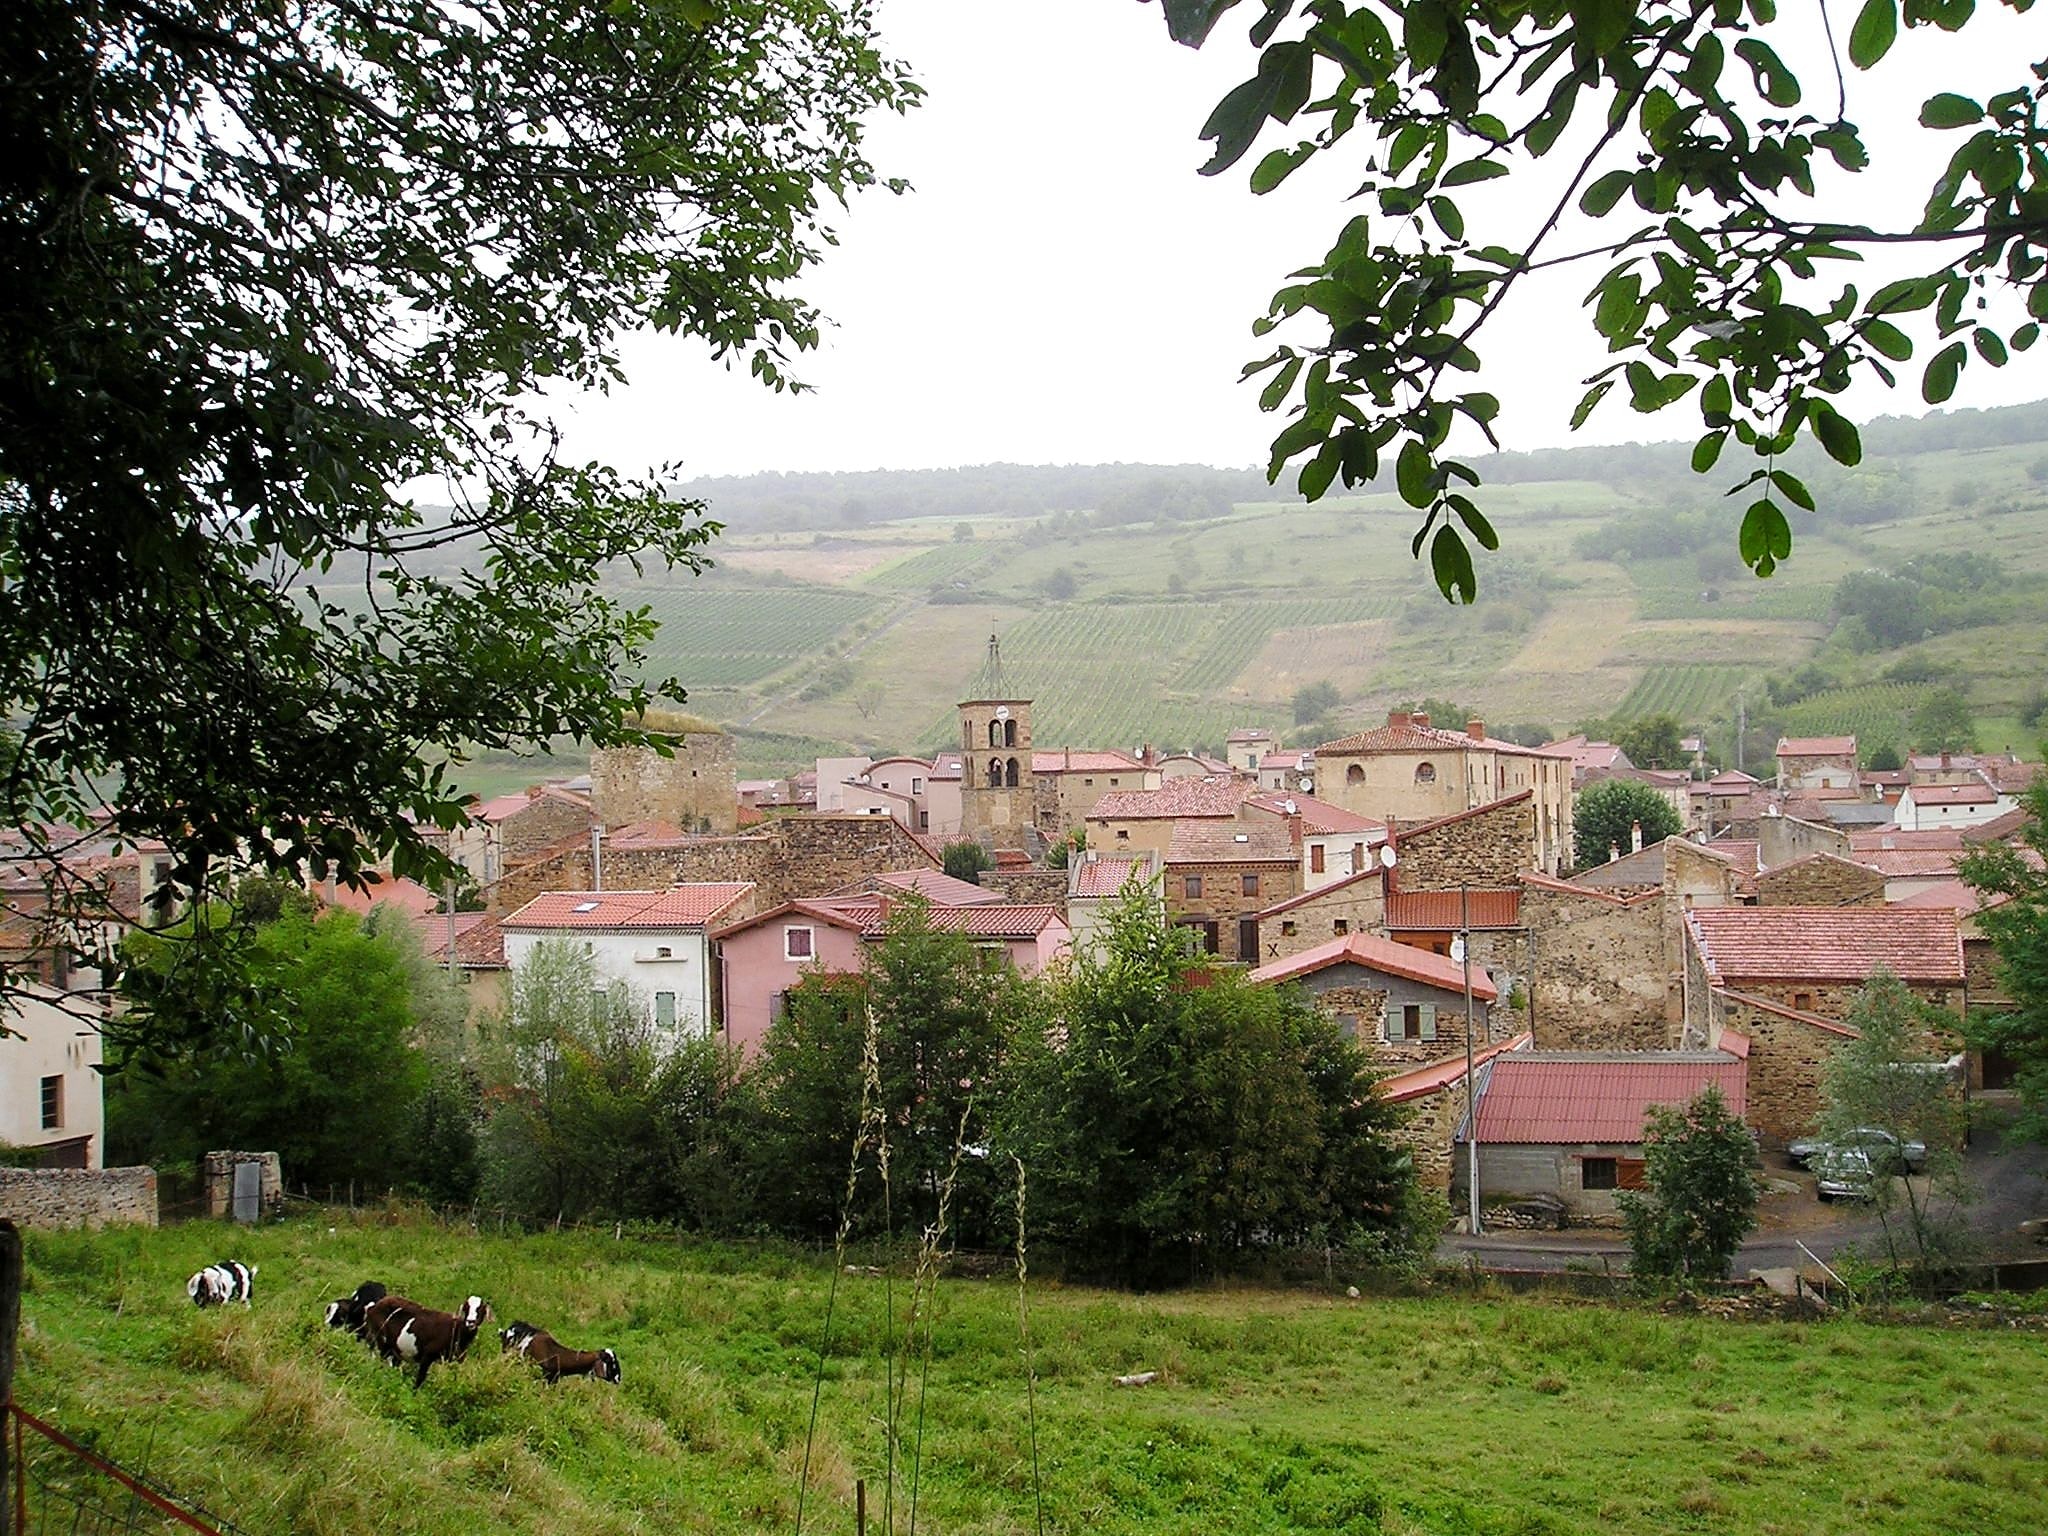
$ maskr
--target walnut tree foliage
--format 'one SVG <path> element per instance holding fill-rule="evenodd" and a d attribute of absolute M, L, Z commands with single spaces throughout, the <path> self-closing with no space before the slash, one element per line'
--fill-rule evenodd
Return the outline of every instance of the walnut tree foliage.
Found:
<path fill-rule="evenodd" d="M 600 592 L 599 573 L 621 561 L 698 567 L 714 529 L 701 508 L 599 465 L 563 462 L 537 390 L 602 390 L 622 379 L 619 334 L 646 325 L 691 336 L 776 390 L 794 387 L 789 360 L 818 339 L 820 317 L 792 286 L 831 241 L 829 210 L 878 178 L 862 152 L 861 117 L 911 105 L 917 90 L 878 50 L 867 0 L 18 0 L 1 9 L 0 322 L 0 715 L 19 729 L 0 808 L 39 829 L 51 867 L 105 799 L 112 834 L 167 843 L 179 887 L 206 889 L 235 854 L 281 872 L 352 875 L 379 855 L 407 874 L 439 872 L 419 830 L 456 825 L 463 812 L 441 764 L 473 748 L 529 748 L 561 734 L 600 744 L 645 739 L 637 712 L 656 693 L 633 681 L 654 628 L 647 611 Z"/>
<path fill-rule="evenodd" d="M 1480 339 L 1532 272 L 1573 264 L 1597 271 L 1585 301 L 1613 360 L 1585 383 L 1575 428 L 1619 385 L 1635 410 L 1649 414 L 1693 400 L 1703 427 L 1691 464 L 1709 473 L 1732 437 L 1754 460 L 1728 492 L 1748 499 L 1738 539 L 1744 563 L 1767 576 L 1792 548 L 1787 507 L 1812 508 L 1810 491 L 1777 463 L 1806 430 L 1836 462 L 1857 463 L 1861 438 L 1832 402 L 1863 371 L 1893 385 L 1900 365 L 1915 363 L 1926 402 L 1948 401 L 1971 357 L 1994 369 L 2033 345 L 2048 311 L 2048 135 L 2040 116 L 2048 63 L 2013 60 L 2011 88 L 1979 101 L 1917 81 L 1918 123 L 1956 142 L 1916 221 L 1898 228 L 1814 219 L 1809 202 L 1825 179 L 1877 170 L 1849 107 L 1852 79 L 1914 44 L 1915 29 L 1961 30 L 1976 12 L 1975 0 L 1848 0 L 1839 34 L 1823 6 L 1832 66 L 1819 82 L 1800 80 L 1780 52 L 1794 18 L 1773 0 L 1258 0 L 1250 30 L 1258 69 L 1220 102 L 1204 127 L 1211 175 L 1237 164 L 1274 126 L 1297 134 L 1256 160 L 1250 186 L 1263 194 L 1316 155 L 1347 154 L 1360 170 L 1359 202 L 1326 255 L 1295 274 L 1253 329 L 1263 335 L 1292 320 L 1320 333 L 1312 344 L 1283 344 L 1245 370 L 1269 375 L 1260 405 L 1293 416 L 1272 445 L 1271 478 L 1296 460 L 1305 497 L 1368 481 L 1391 459 L 1401 496 L 1423 516 L 1413 541 L 1446 596 L 1471 602 L 1477 583 L 1468 539 L 1491 551 L 1498 538 L 1472 494 L 1479 476 L 1448 449 L 1460 417 L 1492 442 L 1499 401 L 1465 382 L 1481 370 Z M 1496 228 L 1461 190 L 1510 176 L 1545 184 L 1547 213 L 1533 230 Z M 1161 0 L 1171 35 L 1197 47 L 1238 0 Z M 1831 276 L 1880 247 L 1917 253 L 1917 274 L 1871 286 Z M 1571 246 L 1573 211 L 1599 224 L 1589 242 Z"/>

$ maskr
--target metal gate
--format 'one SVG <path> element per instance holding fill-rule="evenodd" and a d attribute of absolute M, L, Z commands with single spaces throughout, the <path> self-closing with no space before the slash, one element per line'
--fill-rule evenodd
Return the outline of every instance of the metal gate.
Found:
<path fill-rule="evenodd" d="M 252 1161 L 244 1161 L 234 1165 L 231 1214 L 235 1222 L 248 1224 L 258 1222 L 261 1212 L 262 1164 Z"/>

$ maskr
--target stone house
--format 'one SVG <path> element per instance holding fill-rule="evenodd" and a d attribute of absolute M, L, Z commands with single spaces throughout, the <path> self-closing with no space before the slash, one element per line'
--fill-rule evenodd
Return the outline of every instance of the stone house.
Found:
<path fill-rule="evenodd" d="M 1420 1185 L 1427 1189 L 1446 1193 L 1451 1189 L 1453 1148 L 1467 1112 L 1466 1065 L 1463 1053 L 1380 1079 L 1373 1090 L 1380 1098 L 1403 1109 L 1402 1122 L 1394 1129 L 1394 1140 L 1409 1149 Z M 1508 1053 L 1530 1050 L 1531 1036 L 1524 1034 L 1474 1052 L 1475 1077 Z"/>
<path fill-rule="evenodd" d="M 1274 819 L 1289 827 L 1301 851 L 1302 889 L 1312 889 L 1347 879 L 1379 863 L 1379 848 L 1389 841 L 1390 832 L 1386 824 L 1304 794 L 1277 794 L 1261 792 L 1244 799 L 1240 819 L 1255 824 Z"/>
<path fill-rule="evenodd" d="M 1842 857 L 1851 856 L 1854 833 L 1823 819 L 1811 820 L 1785 814 L 1772 807 L 1758 819 L 1756 833 L 1760 866 L 1766 869 L 1789 863 L 1813 853 L 1827 853 Z"/>
<path fill-rule="evenodd" d="M 1754 882 L 1759 906 L 1883 906 L 1886 900 L 1886 879 L 1881 873 L 1858 862 L 1826 852 L 1817 852 L 1759 872 Z"/>
<path fill-rule="evenodd" d="M 1482 1209 L 1490 1203 L 1534 1196 L 1559 1200 L 1572 1220 L 1602 1222 L 1617 1216 L 1616 1192 L 1643 1187 L 1645 1127 L 1651 1107 L 1685 1105 L 1709 1087 L 1718 1088 L 1732 1113 L 1743 1116 L 1747 1106 L 1747 1071 L 1744 1059 L 1720 1051 L 1629 1053 L 1517 1052 L 1496 1057 L 1479 1076 L 1474 1128 Z M 1453 1155 L 1454 1206 L 1464 1185 L 1466 1158 Z"/>
<path fill-rule="evenodd" d="M 1257 914 L 1260 962 L 1268 963 L 1291 958 L 1326 942 L 1353 934 L 1385 934 L 1386 872 L 1375 864 L 1357 875 L 1323 885 L 1267 907 Z"/>
<path fill-rule="evenodd" d="M 1276 749 L 1267 752 L 1258 763 L 1257 776 L 1260 789 L 1271 794 L 1313 794 L 1315 763 L 1313 750 Z"/>
<path fill-rule="evenodd" d="M 1709 996 L 1708 1046 L 1745 1059 L 1748 1065 L 1748 1107 L 1745 1118 L 1764 1146 L 1778 1149 L 1815 1128 L 1823 1111 L 1822 1076 L 1831 1053 L 1859 1033 L 1841 1022 L 1728 988 L 1717 988 Z"/>
<path fill-rule="evenodd" d="M 1123 856 L 1148 851 L 1165 855 L 1180 823 L 1201 820 L 1224 824 L 1237 823 L 1246 797 L 1255 792 L 1251 784 L 1233 777 L 1214 775 L 1165 779 L 1156 789 L 1107 791 L 1085 819 L 1089 847 L 1105 855 Z"/>
<path fill-rule="evenodd" d="M 42 1167 L 97 1170 L 103 1166 L 102 1036 L 108 1009 L 101 1001 L 31 980 L 20 980 L 0 998 L 0 1144 L 34 1150 Z M 87 978 L 97 988 L 97 973 Z"/>
<path fill-rule="evenodd" d="M 1568 755 L 1572 761 L 1574 791 L 1581 788 L 1589 781 L 1589 775 L 1614 773 L 1635 768 L 1633 762 L 1616 743 L 1589 740 L 1582 732 L 1544 744 L 1542 750 L 1549 753 Z"/>
<path fill-rule="evenodd" d="M 1377 1060 L 1410 1066 L 1465 1052 L 1467 1029 L 1464 967 L 1447 959 L 1378 936 L 1353 933 L 1252 971 L 1251 981 L 1303 986 L 1319 1011 L 1336 1023 L 1341 1033 Z M 1470 974 L 1473 1048 L 1490 1043 L 1495 1033 L 1491 1025 L 1498 989 L 1483 968 L 1475 965 Z"/>
<path fill-rule="evenodd" d="M 1523 876 L 1519 915 L 1527 937 L 1529 1026 L 1539 1050 L 1661 1050 L 1675 1034 L 1669 1016 L 1669 974 L 1663 958 L 1663 891 L 1613 892 L 1530 873 Z"/>
<path fill-rule="evenodd" d="M 1622 854 L 1616 858 L 1582 871 L 1570 877 L 1570 883 L 1581 888 L 1633 892 L 1661 888 L 1664 879 L 1665 861 L 1664 840 Z"/>
<path fill-rule="evenodd" d="M 668 822 L 689 831 L 725 836 L 737 830 L 738 799 L 735 745 L 730 735 L 694 719 L 683 725 L 656 717 L 648 722 L 658 729 L 682 729 L 668 758 L 647 747 L 598 748 L 591 753 L 591 804 L 596 819 L 606 828 L 644 821 Z M 508 851 L 506 868 L 514 862 Z"/>
<path fill-rule="evenodd" d="M 1573 857 L 1572 759 L 1567 753 L 1528 748 L 1487 737 L 1483 721 L 1471 720 L 1462 732 L 1434 728 L 1426 715 L 1391 712 L 1385 725 L 1316 748 L 1320 797 L 1352 811 L 1403 826 L 1433 821 L 1528 792 L 1532 798 L 1533 858 L 1528 866 L 1554 875 Z"/>
<path fill-rule="evenodd" d="M 956 707 L 960 729 L 963 766 L 961 785 L 961 836 L 996 850 L 1028 848 L 1037 837 L 1032 740 L 1031 699 L 990 699 L 963 700 Z"/>
<path fill-rule="evenodd" d="M 1697 908 L 1685 914 L 1684 1041 L 1704 1042 L 1711 1037 L 1714 989 L 1731 989 L 1798 1012 L 1844 1021 L 1857 992 L 1879 968 L 1891 971 L 1920 999 L 1940 1009 L 1956 1011 L 1964 1005 L 1966 975 L 1958 919 L 1953 911 L 1888 907 L 1778 907 Z"/>
<path fill-rule="evenodd" d="M 456 912 L 451 926 L 449 913 L 426 913 L 414 918 L 425 958 L 437 968 L 448 969 L 452 926 L 455 958 L 454 975 L 464 987 L 468 1003 L 467 1017 L 472 1020 L 500 1010 L 505 1002 L 507 964 L 499 919 L 488 912 Z"/>
<path fill-rule="evenodd" d="M 1288 827 L 1219 821 L 1211 819 L 1177 822 L 1163 861 L 1166 908 L 1171 922 L 1197 930 L 1206 953 L 1255 966 L 1259 959 L 1259 913 L 1277 898 L 1284 900 L 1300 891 L 1300 856 Z"/>
<path fill-rule="evenodd" d="M 809 973 L 848 974 L 862 970 L 869 949 L 885 940 L 893 901 L 878 893 L 875 897 L 792 902 L 718 930 L 712 936 L 718 959 L 724 1044 L 740 1060 L 754 1057 L 771 1025 L 783 1016 L 787 994 Z M 1024 975 L 1035 975 L 1069 950 L 1069 929 L 1054 906 L 986 904 L 927 909 L 932 928 L 965 935 L 996 962 L 1006 961 Z"/>
<path fill-rule="evenodd" d="M 1232 730 L 1227 736 L 1225 746 L 1225 759 L 1232 772 L 1256 777 L 1262 758 L 1277 745 L 1270 732 L 1259 727 L 1245 727 Z"/>
<path fill-rule="evenodd" d="M 1526 986 L 1531 955 L 1529 937 L 1521 915 L 1522 888 L 1410 892 L 1401 887 L 1398 865 L 1390 878 L 1383 918 L 1387 938 L 1446 957 L 1452 955 L 1460 931 L 1468 933 L 1474 964 L 1485 967 L 1505 997 Z"/>
<path fill-rule="evenodd" d="M 1234 776 L 1231 766 L 1227 761 L 1199 752 L 1168 754 L 1152 759 L 1148 748 L 1147 759 L 1159 771 L 1162 783 L 1173 780 L 1191 778 L 1229 778 Z"/>
<path fill-rule="evenodd" d="M 755 891 L 750 881 L 680 885 L 660 891 L 559 891 L 542 893 L 500 921 L 506 965 L 515 973 L 539 944 L 555 939 L 584 945 L 600 983 L 628 985 L 643 1002 L 649 1021 L 672 1043 L 706 1036 L 713 1026 L 716 986 L 708 940 L 709 929 L 735 916 Z"/>
<path fill-rule="evenodd" d="M 1145 891 L 1155 910 L 1164 910 L 1163 876 L 1161 855 L 1148 851 L 1130 855 L 1102 855 L 1091 849 L 1071 861 L 1066 872 L 1068 882 L 1065 909 L 1073 949 L 1077 952 L 1094 944 L 1103 926 L 1106 909 L 1123 899 L 1134 882 Z"/>
<path fill-rule="evenodd" d="M 1857 739 L 1850 736 L 1803 738 L 1781 738 L 1776 749 L 1776 785 L 1781 791 L 1796 788 L 1856 788 L 1858 783 Z"/>
<path fill-rule="evenodd" d="M 1544 865 L 1538 825 L 1538 806 L 1533 792 L 1524 791 L 1431 821 L 1400 828 L 1391 837 L 1398 862 L 1396 882 L 1403 891 L 1455 890 L 1462 885 L 1510 888 L 1527 872 L 1557 873 Z"/>
<path fill-rule="evenodd" d="M 1125 789 L 1154 790 L 1163 782 L 1157 770 L 1121 751 L 1063 749 L 1034 751 L 1031 759 L 1035 786 L 1034 812 L 1038 830 L 1048 843 L 1054 842 L 1083 826 L 1104 795 Z"/>
<path fill-rule="evenodd" d="M 1740 770 L 1728 769 L 1692 786 L 1690 793 L 1692 812 L 1687 826 L 1709 838 L 1726 833 L 1754 833 L 1756 823 L 1771 802 L 1760 781 Z"/>
<path fill-rule="evenodd" d="M 590 796 L 557 784 L 532 785 L 522 793 L 497 796 L 470 806 L 470 825 L 429 840 L 441 846 L 481 888 L 494 884 L 507 869 L 569 839 L 587 836 L 594 815 Z"/>

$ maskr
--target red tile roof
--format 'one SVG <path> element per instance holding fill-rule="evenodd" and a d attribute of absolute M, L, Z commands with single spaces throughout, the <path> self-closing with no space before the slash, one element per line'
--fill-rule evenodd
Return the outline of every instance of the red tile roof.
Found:
<path fill-rule="evenodd" d="M 1268 792 L 1248 797 L 1244 803 L 1273 814 L 1300 820 L 1305 834 L 1316 835 L 1355 833 L 1385 834 L 1388 829 L 1384 821 L 1357 813 L 1307 794 Z"/>
<path fill-rule="evenodd" d="M 488 913 L 462 912 L 456 914 L 455 952 L 458 965 L 467 969 L 503 969 L 506 965 L 502 929 L 497 919 Z M 448 951 L 447 919 L 445 914 L 426 913 L 415 916 L 425 955 L 438 964 L 445 964 Z"/>
<path fill-rule="evenodd" d="M 1057 750 L 1034 750 L 1032 754 L 1032 770 L 1034 774 L 1145 772 L 1145 765 L 1130 755 L 1117 750 L 1061 749 Z"/>
<path fill-rule="evenodd" d="M 1461 927 L 1461 895 L 1460 891 L 1404 892 L 1398 890 L 1387 893 L 1384 920 L 1389 931 L 1455 931 Z M 1469 926 L 1473 929 L 1495 929 L 1519 927 L 1520 890 L 1472 889 L 1469 894 Z"/>
<path fill-rule="evenodd" d="M 1684 917 L 1713 985 L 1756 979 L 1864 982 L 1881 967 L 1908 981 L 1961 982 L 1964 976 L 1961 939 L 1953 911 L 1898 908 L 1781 907 L 1695 908 Z"/>
<path fill-rule="evenodd" d="M 1944 879 L 1889 904 L 1895 908 L 1950 910 L 1961 916 L 1972 914 L 1985 905 L 1999 905 L 2010 898 L 2000 895 L 1987 904 L 1983 893 L 1959 879 Z"/>
<path fill-rule="evenodd" d="M 1959 848 L 1917 848 L 1863 851 L 1852 851 L 1851 858 L 1855 863 L 1877 871 L 1889 878 L 1944 877 L 1951 875 L 1966 850 Z"/>
<path fill-rule="evenodd" d="M 1746 1112 L 1747 1062 L 1721 1053 L 1678 1053 L 1592 1059 L 1577 1053 L 1514 1053 L 1492 1063 L 1477 1105 L 1477 1139 L 1481 1144 L 1638 1143 L 1642 1140 L 1647 1110 L 1653 1106 L 1685 1104 L 1709 1086 L 1718 1087 L 1730 1110 L 1739 1117 Z"/>
<path fill-rule="evenodd" d="M 1564 761 L 1570 760 L 1571 753 L 1547 748 L 1529 748 L 1495 737 L 1474 737 L 1465 732 L 1411 724 L 1388 724 L 1319 745 L 1314 749 L 1318 757 L 1399 752 L 1437 751 L 1455 749 L 1490 751 L 1507 755 L 1543 757 Z"/>
<path fill-rule="evenodd" d="M 1755 788 L 1760 784 L 1759 780 L 1739 770 L 1722 770 L 1707 781 L 1705 788 L 1720 793 L 1736 793 Z"/>
<path fill-rule="evenodd" d="M 1013 939 L 1034 938 L 1054 923 L 1066 926 L 1058 908 L 1050 904 L 994 905 L 928 908 L 929 926 L 938 931 L 962 933 L 972 937 Z M 842 919 L 845 925 L 857 924 L 864 939 L 878 939 L 886 935 L 889 916 L 889 905 L 879 899 L 864 903 L 848 899 L 825 903 L 803 902 L 790 904 L 794 910 L 822 910 Z"/>
<path fill-rule="evenodd" d="M 1854 757 L 1857 749 L 1857 740 L 1854 735 L 1844 736 L 1801 738 L 1780 738 L 1775 755 L 1779 757 Z"/>
<path fill-rule="evenodd" d="M 1849 846 L 1853 852 L 1917 849 L 1943 849 L 1960 851 L 1966 846 L 1963 827 L 1949 827 L 1914 830 L 1888 827 L 1884 828 L 1849 832 Z"/>
<path fill-rule="evenodd" d="M 1246 797 L 1255 791 L 1255 787 L 1239 779 L 1217 776 L 1168 779 L 1156 790 L 1115 790 L 1103 795 L 1089 814 L 1089 820 L 1136 819 L 1179 819 L 1189 817 L 1236 817 Z"/>
<path fill-rule="evenodd" d="M 877 886 L 899 893 L 917 892 L 935 906 L 951 907 L 1002 903 L 1002 893 L 946 874 L 941 870 L 920 869 L 886 872 L 860 878 L 816 900 L 836 904 L 843 901 L 871 899 Z"/>
<path fill-rule="evenodd" d="M 1388 1102 L 1402 1103 L 1430 1094 L 1461 1080 L 1465 1073 L 1465 1061 L 1462 1054 L 1381 1079 L 1375 1086 L 1375 1092 Z M 1506 1042 L 1497 1043 L 1475 1051 L 1473 1063 L 1476 1070 L 1506 1053 L 1527 1050 L 1534 1036 L 1524 1033 Z"/>
<path fill-rule="evenodd" d="M 1258 767 L 1262 771 L 1285 771 L 1300 770 L 1305 759 L 1312 761 L 1312 754 L 1301 750 L 1270 750 L 1261 756 Z"/>
<path fill-rule="evenodd" d="M 1661 888 L 1637 889 L 1628 886 L 1605 888 L 1552 877 L 1536 871 L 1528 871 L 1519 877 L 1524 887 L 1550 891 L 1604 902 L 1621 907 L 1637 906 L 1662 898 Z"/>
<path fill-rule="evenodd" d="M 1073 875 L 1070 897 L 1083 899 L 1113 897 L 1119 894 L 1132 875 L 1148 869 L 1147 861 L 1124 858 L 1099 857 L 1094 859 L 1084 859 Z"/>
<path fill-rule="evenodd" d="M 1350 934 L 1327 941 L 1290 958 L 1269 963 L 1249 973 L 1254 982 L 1277 983 L 1346 963 L 1371 971 L 1394 975 L 1451 992 L 1463 992 L 1464 966 L 1429 951 L 1368 934 Z M 1472 972 L 1472 997 L 1489 1003 L 1498 997 L 1497 989 L 1484 969 L 1475 965 Z"/>
<path fill-rule="evenodd" d="M 606 832 L 602 840 L 604 846 L 617 850 L 671 847 L 689 840 L 690 835 L 676 823 L 655 819 L 648 819 L 623 824 Z"/>
<path fill-rule="evenodd" d="M 1916 806 L 1980 805 L 1997 803 L 1998 795 L 1989 783 L 1981 781 L 1970 784 L 1942 784 L 1910 786 L 1904 793 L 1910 795 Z"/>
<path fill-rule="evenodd" d="M 375 871 L 364 871 L 362 878 L 367 884 L 359 890 L 339 883 L 328 904 L 363 915 L 376 906 L 390 904 L 414 916 L 435 911 L 440 906 L 440 898 L 436 893 L 408 878 L 397 878 Z"/>
<path fill-rule="evenodd" d="M 1238 728 L 1229 732 L 1226 738 L 1226 742 L 1245 742 L 1271 740 L 1271 732 L 1262 728 Z"/>
<path fill-rule="evenodd" d="M 1258 863 L 1297 864 L 1300 853 L 1287 826 L 1277 823 L 1216 822 L 1212 820 L 1175 821 L 1165 861 L 1168 865 Z"/>
<path fill-rule="evenodd" d="M 1545 744 L 1544 750 L 1549 753 L 1570 755 L 1576 771 L 1612 770 L 1620 766 L 1624 755 L 1620 747 L 1614 743 L 1588 740 L 1582 733 Z"/>
<path fill-rule="evenodd" d="M 631 929 L 638 930 L 703 928 L 724 915 L 754 889 L 752 882 L 685 883 L 664 891 L 544 892 L 501 921 L 505 929 Z"/>
<path fill-rule="evenodd" d="M 1716 839 L 1708 843 L 1699 845 L 1705 851 L 1728 859 L 1745 873 L 1753 874 L 1758 871 L 1760 863 L 1760 843 L 1754 839 Z"/>

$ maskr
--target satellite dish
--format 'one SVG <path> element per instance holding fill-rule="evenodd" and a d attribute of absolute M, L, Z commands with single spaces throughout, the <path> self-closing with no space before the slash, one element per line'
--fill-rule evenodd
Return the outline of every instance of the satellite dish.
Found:
<path fill-rule="evenodd" d="M 1390 870 L 1394 868 L 1397 862 L 1395 849 L 1391 843 L 1381 844 L 1379 852 L 1379 860 L 1383 868 Z"/>
<path fill-rule="evenodd" d="M 1462 936 L 1451 940 L 1449 958 L 1455 963 L 1463 963 L 1466 957 L 1466 942 Z"/>

